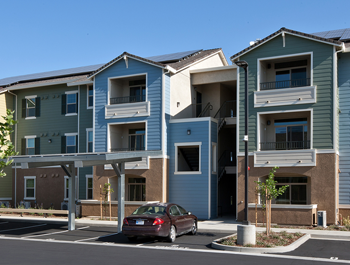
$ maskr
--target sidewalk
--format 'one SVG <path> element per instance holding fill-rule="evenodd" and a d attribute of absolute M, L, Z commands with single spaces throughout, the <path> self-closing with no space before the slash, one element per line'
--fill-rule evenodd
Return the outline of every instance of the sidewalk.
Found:
<path fill-rule="evenodd" d="M 203 221 L 198 222 L 198 232 L 215 233 L 236 233 L 237 229 L 237 225 L 241 224 L 240 222 L 236 222 L 233 218 L 220 218 L 216 219 Z M 272 228 L 272 230 L 278 232 L 282 231 L 286 231 L 292 233 L 298 232 L 310 234 L 311 238 L 343 240 L 350 240 L 350 231 L 326 231 L 322 230 L 302 229 L 276 228 Z M 0 216 L 0 221 L 4 221 L 9 220 L 17 222 L 41 222 L 55 224 L 60 224 L 67 225 L 68 221 L 68 218 L 55 218 L 33 217 L 27 217 Z M 87 226 L 105 226 L 114 227 L 117 229 L 118 221 L 94 220 L 90 218 L 83 218 L 81 219 L 76 219 L 76 225 Z M 260 232 L 265 231 L 265 228 L 259 226 L 256 230 Z"/>

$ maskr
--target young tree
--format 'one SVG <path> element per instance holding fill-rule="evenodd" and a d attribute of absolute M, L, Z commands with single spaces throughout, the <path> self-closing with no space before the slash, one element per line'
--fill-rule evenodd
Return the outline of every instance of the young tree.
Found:
<path fill-rule="evenodd" d="M 265 211 L 266 221 L 266 232 L 268 236 L 270 234 L 271 226 L 271 203 L 272 199 L 276 199 L 278 196 L 283 194 L 288 187 L 288 185 L 283 186 L 277 189 L 276 186 L 277 181 L 274 180 L 274 174 L 279 167 L 276 166 L 270 170 L 269 175 L 265 182 L 257 181 L 254 182 L 257 184 L 257 190 L 260 195 L 262 207 Z"/>
<path fill-rule="evenodd" d="M 4 121 L 0 123 L 0 177 L 2 177 L 6 176 L 6 173 L 4 172 L 4 168 L 11 164 L 13 161 L 11 157 L 16 155 L 19 153 L 15 152 L 14 147 L 10 139 L 10 136 L 14 129 L 11 127 L 17 123 L 17 121 L 13 120 L 13 115 L 14 111 L 7 109 L 6 114 L 8 115 L 2 117 Z"/>

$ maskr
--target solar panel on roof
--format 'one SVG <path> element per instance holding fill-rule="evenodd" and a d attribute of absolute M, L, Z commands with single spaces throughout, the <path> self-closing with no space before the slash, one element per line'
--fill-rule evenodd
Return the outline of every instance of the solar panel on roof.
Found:
<path fill-rule="evenodd" d="M 31 74 L 12 77 L 4 78 L 5 79 L 0 79 L 0 86 L 3 86 L 23 81 L 38 80 L 52 77 L 67 76 L 77 74 L 79 74 L 93 72 L 105 64 L 97 64 L 99 65 L 94 65 L 79 67 L 60 70 L 46 72 Z"/>
<path fill-rule="evenodd" d="M 324 38 L 328 33 L 330 31 L 324 31 L 324 32 L 310 33 L 313 35 Z"/>
<path fill-rule="evenodd" d="M 349 28 L 347 29 L 346 29 L 340 39 L 342 41 L 349 40 L 350 38 L 350 28 Z"/>
<path fill-rule="evenodd" d="M 329 33 L 324 37 L 327 38 L 340 38 L 343 34 L 346 29 L 341 29 L 339 30 L 335 30 L 329 31 Z"/>
<path fill-rule="evenodd" d="M 163 62 L 179 60 L 183 58 L 193 54 L 202 50 L 191 50 L 193 51 L 189 51 L 174 53 L 168 54 L 155 56 L 147 57 L 145 57 L 146 59 L 151 60 L 157 62 Z"/>

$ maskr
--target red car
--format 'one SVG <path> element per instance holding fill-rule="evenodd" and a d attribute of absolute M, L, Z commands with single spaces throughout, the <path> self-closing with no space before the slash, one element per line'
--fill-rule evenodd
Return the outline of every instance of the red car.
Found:
<path fill-rule="evenodd" d="M 133 214 L 125 218 L 124 217 L 122 232 L 131 241 L 135 241 L 140 236 L 149 236 L 166 237 L 170 242 L 174 242 L 177 235 L 188 233 L 195 235 L 197 232 L 197 217 L 178 205 L 171 203 L 154 203 L 143 205 L 133 212 Z"/>

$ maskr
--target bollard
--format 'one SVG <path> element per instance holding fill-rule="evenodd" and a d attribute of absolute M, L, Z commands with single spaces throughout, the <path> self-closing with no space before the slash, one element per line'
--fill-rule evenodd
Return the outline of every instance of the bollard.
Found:
<path fill-rule="evenodd" d="M 255 245 L 256 243 L 256 227 L 253 225 L 237 225 L 237 244 L 243 246 L 248 244 Z"/>

